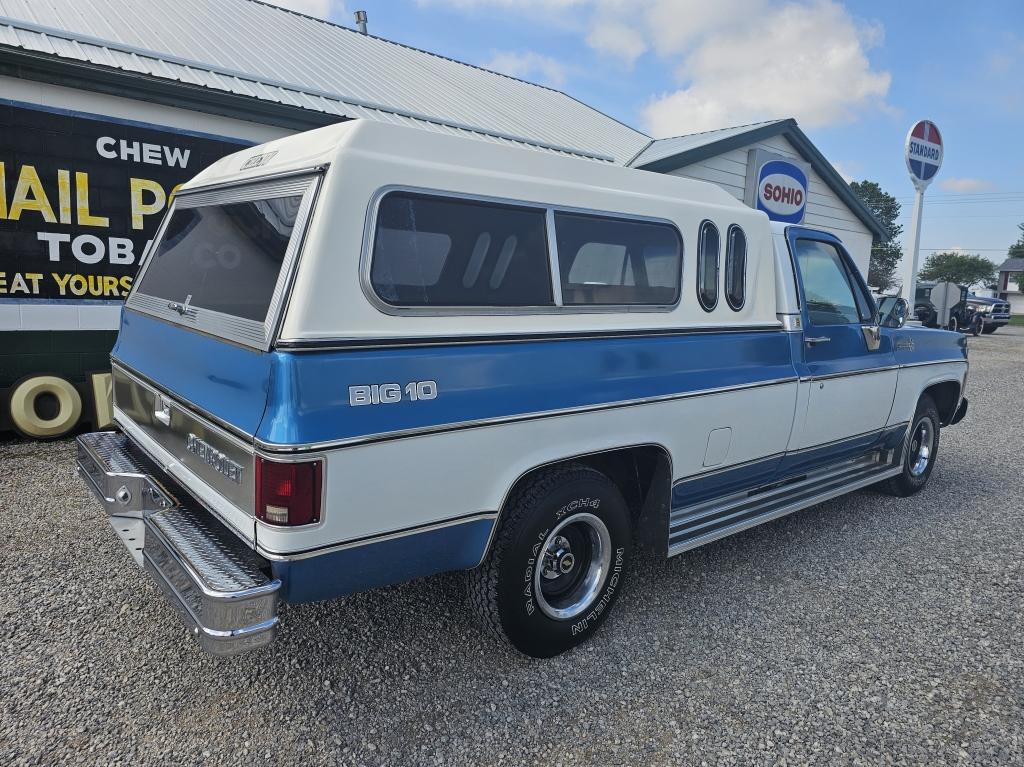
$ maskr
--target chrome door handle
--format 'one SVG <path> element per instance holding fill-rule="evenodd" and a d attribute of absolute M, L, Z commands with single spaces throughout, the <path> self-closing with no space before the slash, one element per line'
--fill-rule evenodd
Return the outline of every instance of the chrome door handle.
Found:
<path fill-rule="evenodd" d="M 821 337 L 811 337 L 805 338 L 805 343 L 809 346 L 815 346 L 824 343 L 830 342 L 832 338 L 823 336 Z"/>

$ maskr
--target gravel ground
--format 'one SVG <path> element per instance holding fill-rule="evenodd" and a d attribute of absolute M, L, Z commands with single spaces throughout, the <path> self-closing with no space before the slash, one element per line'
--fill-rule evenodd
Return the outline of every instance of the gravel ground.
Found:
<path fill-rule="evenodd" d="M 0 577 L 0 764 L 524 764 L 567 765 L 621 764 L 1024 764 L 1024 599 L 1021 404 L 1024 399 L 1024 328 L 1010 328 L 971 341 L 970 414 L 963 424 L 943 431 L 939 463 L 925 492 L 904 501 L 862 491 L 667 561 L 641 557 L 613 617 L 592 642 L 557 659 L 532 662 L 480 634 L 465 604 L 461 577 L 448 575 L 328 603 L 286 608 L 280 641 L 262 653 L 222 661 L 203 655 L 188 639 L 177 616 L 129 558 L 73 471 L 73 443 L 0 443 Z"/>

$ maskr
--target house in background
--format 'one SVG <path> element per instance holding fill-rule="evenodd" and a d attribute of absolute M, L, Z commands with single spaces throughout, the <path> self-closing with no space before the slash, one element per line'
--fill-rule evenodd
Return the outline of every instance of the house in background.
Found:
<path fill-rule="evenodd" d="M 1024 314 L 1024 294 L 1018 286 L 1017 279 L 1024 270 L 1024 258 L 1008 258 L 999 268 L 997 287 L 997 296 L 1010 302 L 1012 314 Z"/>

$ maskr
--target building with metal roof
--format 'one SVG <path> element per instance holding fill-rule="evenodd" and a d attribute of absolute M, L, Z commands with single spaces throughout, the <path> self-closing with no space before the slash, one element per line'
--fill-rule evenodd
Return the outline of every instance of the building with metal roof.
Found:
<path fill-rule="evenodd" d="M 175 188 L 224 155 L 292 133 L 352 119 L 380 121 L 580 158 L 584 163 L 609 163 L 711 182 L 774 219 L 817 226 L 838 234 L 862 270 L 866 272 L 873 238 L 883 236 L 881 226 L 793 120 L 776 120 L 657 140 L 562 92 L 254 0 L 0 0 L 0 431 L 15 423 L 7 388 L 46 376 L 93 405 L 67 411 L 74 417 L 50 430 L 51 436 L 74 428 L 80 417 L 103 429 L 109 422 L 109 375 L 104 376 L 120 319 L 122 301 Z"/>
<path fill-rule="evenodd" d="M 106 277 L 129 278 L 173 188 L 221 155 L 286 134 L 349 119 L 369 119 L 394 123 L 710 181 L 771 216 L 823 227 L 841 236 L 861 268 L 866 272 L 872 238 L 884 235 L 879 224 L 793 120 L 777 120 L 657 140 L 557 90 L 467 64 L 255 0 L 59 0 L 0 0 L 0 162 L 6 165 L 5 197 L 32 188 L 37 174 L 43 199 L 35 208 L 19 208 L 20 221 L 0 220 L 0 270 L 15 271 L 25 263 L 69 266 Z M 87 294 L 71 294 L 56 285 L 38 295 L 56 304 L 43 312 L 23 303 L 15 312 L 11 298 L 0 295 L 0 327 L 115 328 L 120 305 L 90 283 Z M 767 181 L 761 169 L 788 166 L 789 182 Z M 62 211 L 69 179 L 76 179 L 75 199 L 85 203 Z M 764 185 L 780 199 L 764 198 Z"/>

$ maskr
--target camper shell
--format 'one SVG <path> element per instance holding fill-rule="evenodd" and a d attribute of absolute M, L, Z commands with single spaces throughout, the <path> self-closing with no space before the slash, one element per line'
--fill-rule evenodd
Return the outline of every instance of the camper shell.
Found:
<path fill-rule="evenodd" d="M 278 630 L 277 600 L 315 601 L 447 570 L 470 570 L 474 600 L 487 625 L 529 654 L 550 655 L 586 638 L 604 620 L 625 576 L 633 538 L 669 556 L 864 485 L 887 482 L 907 493 L 920 488 L 930 472 L 941 426 L 963 418 L 967 347 L 957 334 L 901 326 L 881 327 L 869 291 L 836 236 L 798 226 L 779 226 L 711 184 L 480 140 L 356 120 L 279 140 L 219 160 L 178 191 L 130 294 L 112 356 L 115 432 L 83 436 L 78 465 L 111 514 L 111 524 L 170 597 L 208 650 L 226 654 L 267 644 Z M 520 579 L 527 584 L 522 598 L 509 596 Z"/>

